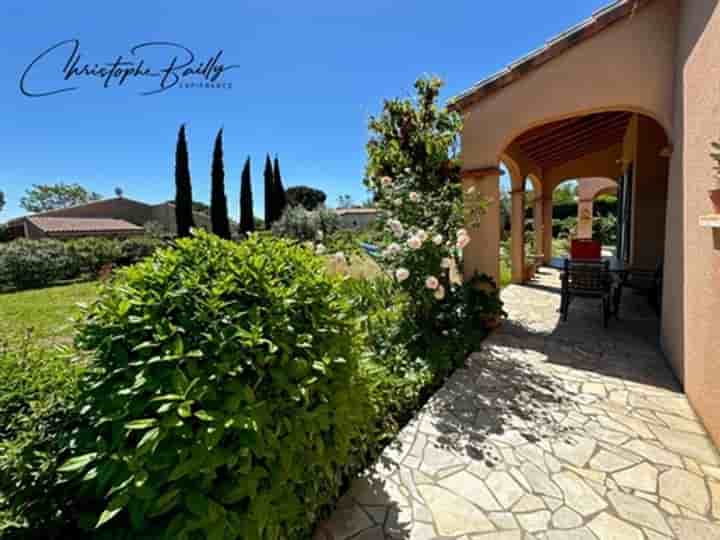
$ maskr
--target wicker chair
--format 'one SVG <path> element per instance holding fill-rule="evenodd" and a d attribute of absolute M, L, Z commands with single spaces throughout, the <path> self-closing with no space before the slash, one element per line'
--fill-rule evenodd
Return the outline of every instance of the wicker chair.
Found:
<path fill-rule="evenodd" d="M 608 261 L 588 260 L 577 260 L 566 259 L 564 263 L 564 270 L 561 276 L 562 287 L 561 292 L 561 305 L 560 310 L 564 321 L 567 321 L 570 304 L 574 297 L 597 298 L 601 300 L 601 305 L 603 321 L 603 326 L 607 328 L 609 318 L 611 314 L 612 284 Z"/>

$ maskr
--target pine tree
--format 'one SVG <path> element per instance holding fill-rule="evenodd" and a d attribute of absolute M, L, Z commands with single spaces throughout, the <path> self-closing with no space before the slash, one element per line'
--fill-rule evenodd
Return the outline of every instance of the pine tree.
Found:
<path fill-rule="evenodd" d="M 274 197 L 274 177 L 272 163 L 268 154 L 266 158 L 264 174 L 265 208 L 265 224 L 267 229 L 270 229 L 276 218 L 275 214 Z"/>
<path fill-rule="evenodd" d="M 287 204 L 287 197 L 282 182 L 282 181 L 277 155 L 274 160 L 274 167 L 273 171 L 274 183 L 274 188 L 275 192 L 274 195 L 276 219 L 279 219 L 284 211 Z"/>
<path fill-rule="evenodd" d="M 246 160 L 243 170 L 241 180 L 240 205 L 240 231 L 243 235 L 254 231 L 254 218 L 251 181 L 250 160 L 250 156 Z"/>
<path fill-rule="evenodd" d="M 177 237 L 186 237 L 190 235 L 190 230 L 194 225 L 192 210 L 192 190 L 189 166 L 188 149 L 184 123 L 180 128 L 176 147 L 175 166 L 175 181 L 176 187 L 175 208 L 177 232 Z"/>
<path fill-rule="evenodd" d="M 228 216 L 227 200 L 225 192 L 222 135 L 223 131 L 221 127 L 216 137 L 215 141 L 211 171 L 211 195 L 210 216 L 212 232 L 218 236 L 225 239 L 231 239 L 231 234 Z"/>

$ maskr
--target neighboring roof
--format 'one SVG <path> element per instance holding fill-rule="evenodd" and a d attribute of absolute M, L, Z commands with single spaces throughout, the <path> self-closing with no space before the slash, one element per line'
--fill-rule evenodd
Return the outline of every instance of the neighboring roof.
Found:
<path fill-rule="evenodd" d="M 25 218 L 34 225 L 50 236 L 60 234 L 120 234 L 127 233 L 132 234 L 143 233 L 145 229 L 121 219 L 99 218 L 74 218 L 58 217 L 30 216 Z"/>
<path fill-rule="evenodd" d="M 335 210 L 338 215 L 355 214 L 375 214 L 379 211 L 374 208 L 367 208 L 364 207 L 360 208 L 341 208 Z"/>
<path fill-rule="evenodd" d="M 146 203 L 124 197 L 112 197 L 108 198 L 100 199 L 76 205 L 54 209 L 18 217 L 7 221 L 8 225 L 13 224 L 16 222 L 20 222 L 25 218 L 46 216 L 50 216 L 67 211 L 69 209 L 81 208 L 93 206 L 99 204 L 106 204 L 109 202 L 119 200 L 127 201 L 131 203 L 148 207 L 153 206 Z"/>
<path fill-rule="evenodd" d="M 448 105 L 451 109 L 462 110 L 480 100 L 495 91 L 507 86 L 556 57 L 609 27 L 613 24 L 633 14 L 653 0 L 617 0 L 609 5 L 593 13 L 591 17 L 549 40 L 541 47 L 510 64 L 505 68 L 487 78 L 480 81 L 467 90 L 449 100 Z"/>

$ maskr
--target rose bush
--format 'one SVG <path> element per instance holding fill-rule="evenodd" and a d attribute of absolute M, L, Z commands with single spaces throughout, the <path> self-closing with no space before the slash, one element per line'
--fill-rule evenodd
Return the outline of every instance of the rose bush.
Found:
<path fill-rule="evenodd" d="M 460 179 L 460 164 L 456 150 L 461 124 L 460 116 L 436 105 L 442 82 L 435 78 L 417 80 L 417 100 L 397 99 L 386 101 L 382 113 L 370 121 L 370 128 L 373 134 L 367 146 L 369 159 L 365 183 L 375 194 L 376 206 L 381 210 L 380 219 L 395 240 L 382 250 L 382 262 L 391 271 L 402 288 L 408 293 L 414 318 L 421 322 L 430 323 L 437 320 L 439 302 L 453 302 L 462 286 L 462 251 L 471 240 L 465 225 L 473 226 L 486 207 L 486 202 L 471 189 L 463 194 Z"/>

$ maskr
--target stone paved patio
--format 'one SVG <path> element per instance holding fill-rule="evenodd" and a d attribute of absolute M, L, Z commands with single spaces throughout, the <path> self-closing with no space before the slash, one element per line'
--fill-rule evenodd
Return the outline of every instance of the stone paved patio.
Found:
<path fill-rule="evenodd" d="M 510 286 L 502 293 L 511 317 L 426 405 L 365 477 L 356 480 L 330 520 L 318 532 L 318 538 L 366 540 L 454 538 L 468 540 L 603 540 L 720 539 L 720 458 L 657 350 L 657 321 L 641 298 L 627 293 L 621 322 L 611 320 L 609 330 L 603 330 L 598 305 L 590 301 L 572 303 L 569 322 L 559 324 L 557 274 L 546 269 L 533 286 Z"/>

